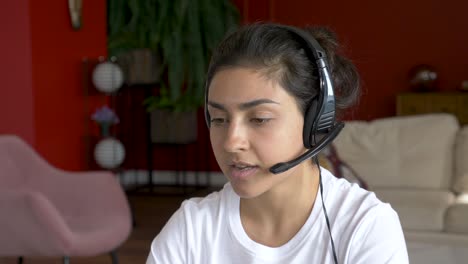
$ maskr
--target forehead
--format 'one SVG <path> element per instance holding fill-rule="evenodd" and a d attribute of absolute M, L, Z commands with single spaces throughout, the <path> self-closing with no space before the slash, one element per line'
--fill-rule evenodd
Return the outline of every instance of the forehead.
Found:
<path fill-rule="evenodd" d="M 211 101 L 215 101 L 221 103 L 239 103 L 251 100 L 263 98 L 281 100 L 281 101 L 292 98 L 278 82 L 272 78 L 267 77 L 259 71 L 247 68 L 228 68 L 220 71 L 215 74 L 209 86 L 208 99 Z"/>

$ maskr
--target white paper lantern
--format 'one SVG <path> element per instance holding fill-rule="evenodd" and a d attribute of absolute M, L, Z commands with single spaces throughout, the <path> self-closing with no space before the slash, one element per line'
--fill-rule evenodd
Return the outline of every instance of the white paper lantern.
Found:
<path fill-rule="evenodd" d="M 97 64 L 94 69 L 92 75 L 92 81 L 98 91 L 105 93 L 111 93 L 116 91 L 123 85 L 124 79 L 124 75 L 122 69 L 117 64 L 110 62 L 105 62 Z"/>
<path fill-rule="evenodd" d="M 101 167 L 105 169 L 112 169 L 117 167 L 122 164 L 125 158 L 125 149 L 122 143 L 118 140 L 114 138 L 110 137 L 100 140 L 96 145 L 94 151 L 94 157 L 97 164 Z"/>

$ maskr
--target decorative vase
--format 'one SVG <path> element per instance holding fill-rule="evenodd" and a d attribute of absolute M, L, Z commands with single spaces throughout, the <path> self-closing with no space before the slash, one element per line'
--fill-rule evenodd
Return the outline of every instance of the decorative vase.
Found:
<path fill-rule="evenodd" d="M 434 67 L 429 65 L 421 64 L 423 65 L 418 65 L 410 69 L 409 75 L 410 83 L 412 90 L 419 92 L 428 92 L 432 91 L 437 90 L 438 73 Z"/>
<path fill-rule="evenodd" d="M 108 137 L 99 141 L 96 145 L 94 149 L 94 157 L 97 164 L 101 167 L 105 169 L 112 169 L 116 168 L 122 164 L 125 158 L 125 149 L 122 143 L 118 140 L 112 137 Z"/>
<path fill-rule="evenodd" d="M 110 129 L 111 123 L 109 122 L 100 122 L 99 124 L 101 136 L 104 138 L 106 138 L 110 136 Z"/>

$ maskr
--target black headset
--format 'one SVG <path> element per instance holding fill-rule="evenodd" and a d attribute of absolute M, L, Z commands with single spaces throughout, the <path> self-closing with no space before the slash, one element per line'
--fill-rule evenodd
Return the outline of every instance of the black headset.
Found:
<path fill-rule="evenodd" d="M 304 116 L 303 139 L 304 146 L 309 150 L 302 155 L 290 161 L 279 163 L 270 168 L 270 172 L 277 174 L 285 171 L 297 165 L 303 161 L 315 156 L 335 138 L 344 126 L 344 124 L 336 121 L 335 106 L 335 97 L 332 82 L 330 76 L 326 54 L 324 50 L 317 41 L 309 34 L 300 29 L 284 25 L 276 25 L 292 33 L 302 42 L 305 52 L 309 58 L 316 66 L 319 77 L 319 92 L 317 99 L 313 99 L 310 104 L 306 109 Z M 210 116 L 207 108 L 208 98 L 208 81 L 205 88 L 205 117 L 207 126 L 210 127 Z"/>

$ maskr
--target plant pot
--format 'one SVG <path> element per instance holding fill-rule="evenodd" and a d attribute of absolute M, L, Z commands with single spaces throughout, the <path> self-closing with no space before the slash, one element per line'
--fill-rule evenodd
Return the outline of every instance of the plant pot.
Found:
<path fill-rule="evenodd" d="M 157 54 L 148 49 L 136 49 L 120 54 L 118 57 L 117 63 L 122 67 L 125 77 L 125 81 L 127 85 L 155 84 L 160 81 L 161 64 L 161 60 Z"/>
<path fill-rule="evenodd" d="M 158 110 L 151 111 L 151 139 L 153 143 L 185 144 L 191 143 L 197 140 L 197 111 L 177 112 L 173 112 L 165 110 Z"/>

